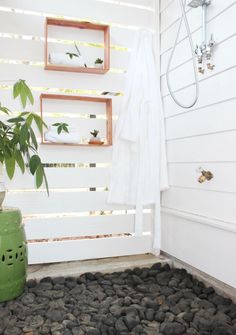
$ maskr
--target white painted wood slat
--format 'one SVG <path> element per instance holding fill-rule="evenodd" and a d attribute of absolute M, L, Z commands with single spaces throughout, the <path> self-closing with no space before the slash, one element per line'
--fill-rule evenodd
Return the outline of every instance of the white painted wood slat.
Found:
<path fill-rule="evenodd" d="M 208 162 L 204 163 L 191 163 L 169 164 L 168 170 L 169 172 L 169 179 L 170 185 L 179 187 L 192 188 L 201 190 L 205 190 L 221 192 L 227 192 L 236 193 L 236 173 L 235 175 L 236 167 L 236 162 L 220 162 L 214 163 Z M 207 171 L 211 171 L 215 177 L 211 181 L 207 182 L 207 181 L 202 184 L 198 183 L 198 177 L 200 176 L 200 172 L 197 171 L 199 167 Z M 211 197 L 209 192 L 209 197 Z"/>
<path fill-rule="evenodd" d="M 236 129 L 236 123 L 235 108 L 236 98 L 231 100 L 230 100 L 211 106 L 190 112 L 187 112 L 171 118 L 166 119 L 166 134 L 167 140 L 174 140 L 180 138 L 196 136 L 235 129 Z"/>
<path fill-rule="evenodd" d="M 30 86 L 50 87 L 53 88 L 58 87 L 66 89 L 75 89 L 98 90 L 103 91 L 122 92 L 124 89 L 124 76 L 121 74 L 113 73 L 109 72 L 105 75 L 93 75 L 82 73 L 77 73 L 69 72 L 67 73 L 59 71 L 44 71 L 42 67 L 37 67 L 25 65 L 16 65 L 0 64 L 0 71 L 2 78 L 6 78 L 11 80 L 15 80 L 17 73 L 17 78 L 24 78 Z"/>
<path fill-rule="evenodd" d="M 42 0 L 39 2 L 33 2 L 29 0 L 22 1 L 20 0 L 1 0 L 1 6 L 20 9 L 33 11 L 41 13 L 45 13 L 74 17 L 75 19 L 86 20 L 84 21 L 92 20 L 120 24 L 137 27 L 149 27 L 150 23 L 150 19 L 152 12 L 143 10 L 138 8 L 117 6 L 114 9 L 114 4 L 99 2 L 92 0 L 86 0 L 86 2 L 82 0 L 69 0 L 66 7 L 64 0 L 57 0 L 57 6 L 53 2 L 49 2 L 46 0 Z"/>
<path fill-rule="evenodd" d="M 200 94 L 199 100 L 194 107 L 189 110 L 202 107 L 235 97 L 236 77 L 236 68 L 234 67 L 214 76 L 210 77 L 200 82 L 200 92 L 204 92 L 204 94 Z M 183 109 L 177 105 L 175 103 L 170 96 L 166 96 L 163 101 L 165 116 L 176 115 L 174 114 L 182 113 Z M 176 97 L 181 101 L 183 101 L 187 104 L 190 99 L 192 99 L 195 90 L 193 86 L 182 90 L 176 93 Z"/>
<path fill-rule="evenodd" d="M 1 46 L 0 58 L 5 61 L 10 60 L 25 61 L 38 62 L 43 69 L 44 63 L 44 43 L 41 41 L 29 40 L 25 40 L 10 38 L 1 38 L 0 36 Z M 121 71 L 125 71 L 127 69 L 130 52 L 126 51 L 120 51 L 111 49 L 110 55 L 111 67 L 113 69 Z M 102 54 L 103 50 L 99 48 L 93 47 L 87 47 L 83 46 L 82 48 L 80 47 L 81 52 L 84 50 L 86 57 L 86 62 L 89 57 L 91 64 L 99 56 L 103 58 Z M 74 51 L 73 46 L 69 46 L 67 51 Z M 55 51 L 60 45 L 54 44 Z"/>
<path fill-rule="evenodd" d="M 60 262 L 78 260 L 100 258 L 113 257 L 137 254 L 142 254 L 151 252 L 152 240 L 150 236 L 144 236 L 140 237 L 119 237 L 81 240 L 57 242 L 31 243 L 28 246 L 29 256 L 29 264 Z"/>
<path fill-rule="evenodd" d="M 45 168 L 45 170 L 50 188 L 78 188 L 101 187 L 108 187 L 110 180 L 110 167 L 102 168 L 91 167 L 85 168 L 59 168 L 61 167 L 55 168 Z M 31 174 L 26 172 L 23 176 L 18 168 L 15 173 L 15 178 L 10 181 L 5 174 L 6 185 L 7 189 L 35 189 L 35 183 L 34 178 Z"/>
<path fill-rule="evenodd" d="M 205 190 L 200 190 L 184 188 L 172 187 L 171 189 L 163 193 L 162 199 L 162 203 L 163 207 L 165 207 L 199 215 L 214 219 L 235 223 L 236 225 L 236 209 L 235 204 L 236 198 L 236 194 L 225 193 L 217 192 L 209 192 Z"/>
<path fill-rule="evenodd" d="M 203 162 L 236 161 L 236 152 L 232 148 L 232 143 L 236 143 L 236 131 L 231 131 L 233 132 L 218 133 L 210 135 L 201 136 L 184 139 L 181 140 L 171 141 L 167 143 L 168 159 L 169 162 Z"/>
<path fill-rule="evenodd" d="M 80 147 L 66 146 L 60 145 L 56 146 L 40 145 L 39 149 L 39 153 L 41 158 L 44 163 L 85 163 L 108 163 L 111 161 L 112 147 L 89 147 L 91 146 Z"/>
<path fill-rule="evenodd" d="M 87 102 L 87 103 L 80 102 L 72 103 L 68 101 L 67 102 L 60 100 L 54 100 L 52 101 L 48 100 L 44 106 L 45 108 L 45 112 L 52 113 L 58 112 L 61 113 L 78 113 L 90 115 L 90 114 L 94 114 L 98 115 L 105 114 L 104 104 Z M 19 99 L 13 99 L 13 93 L 11 88 L 6 90 L 4 89 L 0 90 L 1 98 L 1 103 L 9 108 L 13 112 L 17 113 L 23 111 Z M 34 105 L 27 104 L 26 109 L 34 112 L 40 114 L 40 93 L 65 94 L 66 92 L 61 92 L 56 89 L 52 92 L 48 92 L 47 88 L 42 88 L 35 86 L 31 86 L 32 91 L 34 99 Z M 101 95 L 86 94 L 86 92 L 76 93 L 76 92 L 70 95 L 89 96 L 99 98 L 108 97 L 112 99 L 112 112 L 113 116 L 118 116 L 120 109 L 120 105 L 122 101 L 123 97 L 121 96 L 113 96 L 109 95 L 105 96 Z M 5 84 L 11 85 L 19 79 L 16 75 L 12 81 L 6 81 L 10 78 L 5 78 L 4 83 Z M 6 119 L 9 117 L 6 115 L 2 115 L 1 117 Z"/>
<path fill-rule="evenodd" d="M 25 38 L 30 38 L 30 40 L 35 37 L 43 43 L 44 39 L 44 33 L 45 17 L 32 15 L 27 15 L 11 12 L 1 12 L 1 8 L 0 6 L 1 20 L 0 25 L 0 29 L 1 33 L 12 34 L 16 34 L 15 38 L 19 35 Z M 131 41 L 132 41 L 137 30 L 129 29 L 113 26 L 110 29 L 110 38 L 112 49 L 115 45 L 124 48 L 131 48 Z M 81 37 L 77 40 L 84 42 L 90 42 L 96 43 L 102 41 L 98 41 L 95 36 L 90 34 L 85 37 L 85 35 L 81 35 Z M 72 37 L 68 37 L 70 41 L 73 41 Z M 29 24 L 31 28 L 29 31 Z M 61 39 L 59 35 L 59 41 Z"/>
<path fill-rule="evenodd" d="M 49 197 L 46 193 L 41 191 L 19 192 L 8 192 L 5 202 L 6 206 L 13 206 L 21 208 L 23 215 L 46 213 L 57 213 L 80 212 L 92 211 L 109 210 L 116 210 L 129 209 L 133 207 L 129 206 L 113 205 L 107 203 L 108 192 L 101 191 L 95 192 L 80 192 L 76 190 L 71 189 L 67 189 L 57 192 L 51 189 Z"/>
<path fill-rule="evenodd" d="M 82 217 L 37 219 L 24 219 L 27 240 L 46 239 L 86 236 L 91 236 L 113 234 L 130 233 L 134 233 L 134 226 L 135 218 L 133 214 L 129 215 L 106 215 Z M 151 221 L 152 219 L 151 214 L 144 214 L 144 225 L 143 232 L 151 232 L 152 226 Z"/>

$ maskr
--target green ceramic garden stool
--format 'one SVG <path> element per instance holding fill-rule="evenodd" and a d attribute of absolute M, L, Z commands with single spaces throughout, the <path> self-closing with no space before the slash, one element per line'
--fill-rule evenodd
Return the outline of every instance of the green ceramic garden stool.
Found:
<path fill-rule="evenodd" d="M 17 297 L 23 292 L 26 280 L 27 256 L 27 251 L 25 235 L 24 228 L 22 222 L 22 218 L 21 213 L 18 209 L 14 208 L 4 208 L 0 213 L 0 302 L 10 300 Z"/>

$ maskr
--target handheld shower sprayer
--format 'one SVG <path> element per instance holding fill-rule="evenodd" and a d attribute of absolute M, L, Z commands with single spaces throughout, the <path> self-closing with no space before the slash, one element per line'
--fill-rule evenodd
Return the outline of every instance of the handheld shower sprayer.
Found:
<path fill-rule="evenodd" d="M 171 96 L 177 105 L 178 105 L 183 108 L 187 109 L 193 107 L 196 103 L 198 99 L 199 95 L 199 90 L 198 71 L 197 66 L 195 60 L 195 50 L 188 21 L 185 10 L 186 0 L 179 0 L 180 8 L 181 6 L 182 15 L 177 32 L 176 37 L 173 48 L 172 48 L 170 57 L 168 62 L 167 69 L 166 77 L 167 81 L 167 85 Z M 170 81 L 170 68 L 175 51 L 179 37 L 182 23 L 184 21 L 187 32 L 188 37 L 191 51 L 192 55 L 192 61 L 194 70 L 195 84 L 195 96 L 192 102 L 188 105 L 186 105 L 180 102 L 176 97 L 172 89 Z M 196 2 L 199 0 L 192 0 L 192 2 Z"/>
<path fill-rule="evenodd" d="M 206 58 L 207 65 L 207 69 L 213 70 L 215 66 L 211 62 L 212 53 L 212 49 L 215 44 L 212 34 L 209 41 L 207 43 L 206 24 L 206 16 L 207 6 L 211 5 L 211 0 L 190 0 L 187 5 L 193 8 L 202 7 L 202 43 L 194 48 L 193 42 L 189 25 L 185 9 L 186 4 L 187 0 L 178 0 L 181 8 L 182 14 L 177 32 L 176 38 L 169 59 L 167 67 L 166 77 L 167 81 L 167 85 L 171 96 L 177 105 L 183 108 L 189 108 L 193 107 L 196 103 L 199 97 L 199 84 L 198 73 L 204 74 L 204 61 Z M 190 104 L 186 105 L 180 102 L 176 97 L 172 89 L 170 79 L 170 69 L 175 51 L 178 41 L 183 20 L 185 25 L 187 33 L 191 51 L 195 82 L 195 96 Z M 195 59 L 197 56 L 197 64 Z"/>

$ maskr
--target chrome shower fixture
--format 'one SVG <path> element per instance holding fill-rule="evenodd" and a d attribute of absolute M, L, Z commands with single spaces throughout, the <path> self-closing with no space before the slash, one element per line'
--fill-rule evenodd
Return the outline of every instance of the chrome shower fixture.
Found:
<path fill-rule="evenodd" d="M 210 5 L 211 1 L 212 0 L 191 0 L 188 4 L 189 7 L 196 8 L 200 6 L 206 5 Z"/>
<path fill-rule="evenodd" d="M 195 53 L 197 57 L 198 65 L 198 72 L 203 75 L 205 71 L 204 66 L 205 60 L 206 62 L 207 69 L 212 70 L 214 69 L 215 65 L 213 65 L 211 61 L 212 55 L 212 51 L 215 44 L 215 42 L 212 34 L 209 40 L 207 40 L 207 31 L 206 33 L 207 19 L 206 17 L 207 13 L 207 7 L 211 4 L 211 0 L 191 0 L 187 5 L 193 8 L 196 8 L 200 6 L 202 7 L 202 41 L 200 45 L 196 45 Z"/>

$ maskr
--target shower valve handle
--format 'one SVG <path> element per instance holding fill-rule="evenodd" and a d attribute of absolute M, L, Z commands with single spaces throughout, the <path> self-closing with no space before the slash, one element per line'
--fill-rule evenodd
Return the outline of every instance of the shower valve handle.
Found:
<path fill-rule="evenodd" d="M 212 50 L 213 47 L 216 43 L 213 38 L 213 34 L 211 34 L 210 40 L 209 40 L 208 45 Z"/>
<path fill-rule="evenodd" d="M 215 65 L 214 64 L 208 63 L 207 64 L 207 68 L 212 71 L 213 69 L 214 71 Z"/>

